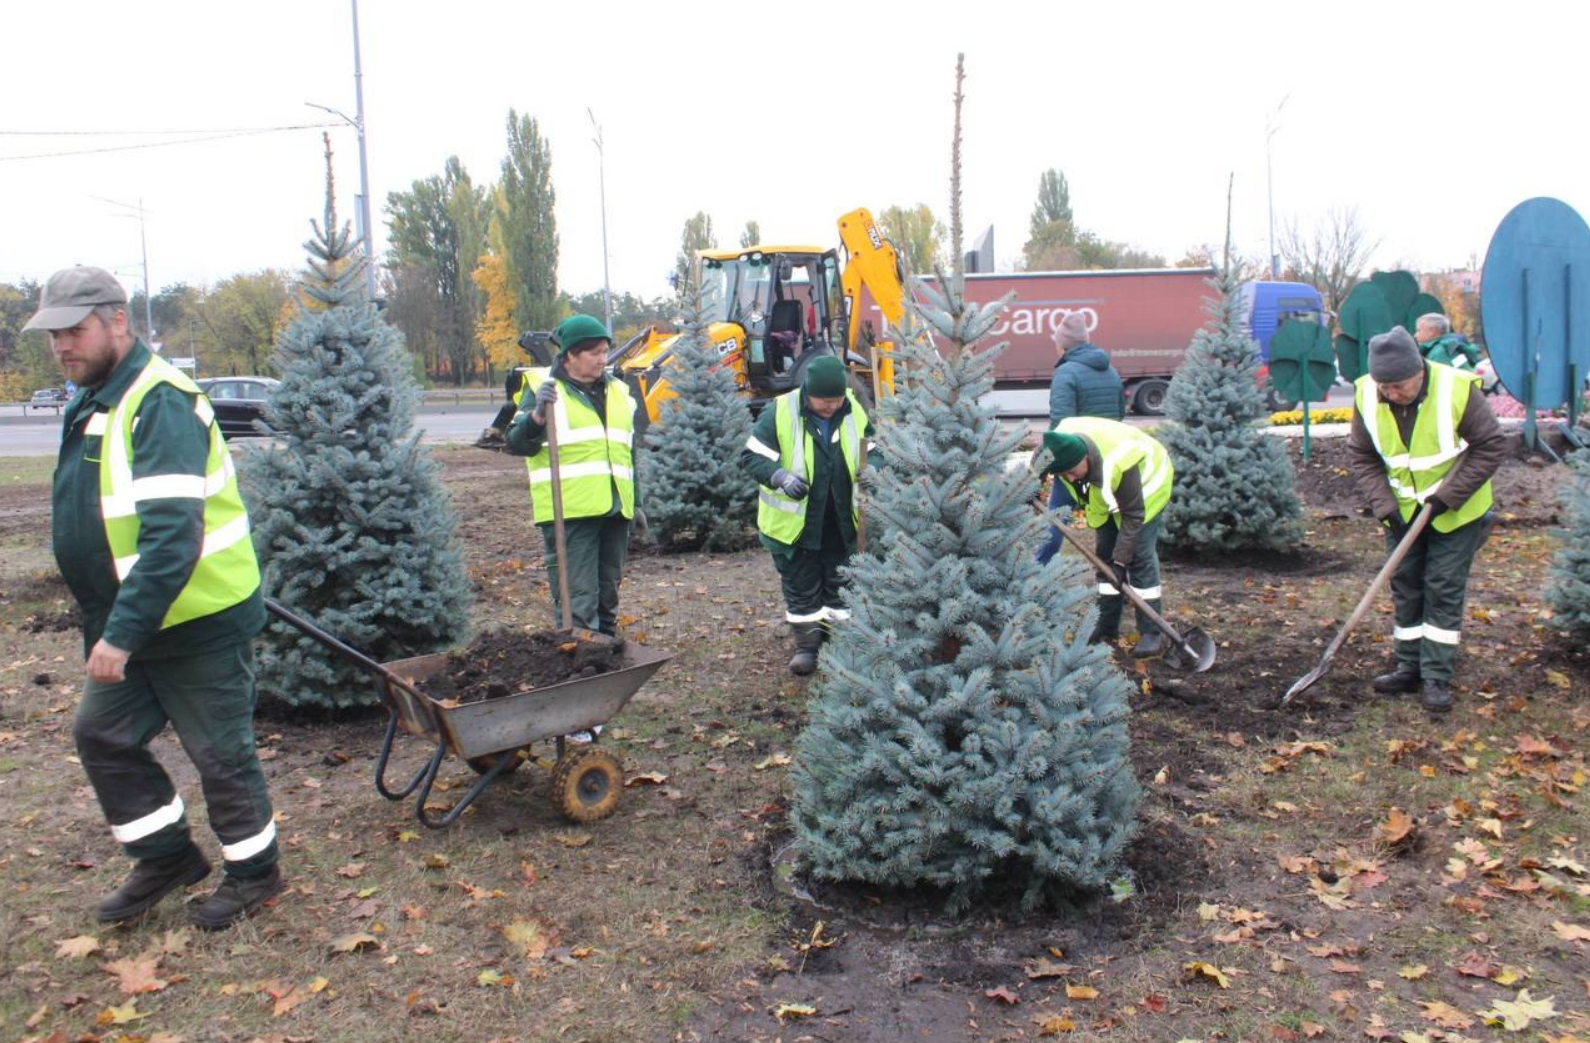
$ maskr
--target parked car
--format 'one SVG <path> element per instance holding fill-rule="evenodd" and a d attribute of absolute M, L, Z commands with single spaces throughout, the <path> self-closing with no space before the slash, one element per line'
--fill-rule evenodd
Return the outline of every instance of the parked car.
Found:
<path fill-rule="evenodd" d="M 245 376 L 240 377 L 211 378 L 198 381 L 198 385 L 210 399 L 222 434 L 229 437 L 258 435 L 253 422 L 261 416 L 270 390 L 280 382 L 270 377 Z"/>
<path fill-rule="evenodd" d="M 71 396 L 64 388 L 53 387 L 41 389 L 34 392 L 25 408 L 37 410 L 46 409 L 51 409 L 59 412 L 62 407 L 70 401 Z"/>

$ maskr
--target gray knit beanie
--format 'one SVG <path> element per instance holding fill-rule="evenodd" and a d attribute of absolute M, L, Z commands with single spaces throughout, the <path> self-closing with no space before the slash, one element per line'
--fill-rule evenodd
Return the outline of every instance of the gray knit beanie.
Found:
<path fill-rule="evenodd" d="M 1409 379 L 1423 372 L 1424 362 L 1414 338 L 1401 326 L 1395 326 L 1389 331 L 1371 338 L 1369 345 L 1369 373 L 1373 381 L 1384 384 L 1395 383 Z"/>
<path fill-rule="evenodd" d="M 1060 325 L 1058 332 L 1058 342 L 1062 350 L 1079 345 L 1088 341 L 1088 331 L 1085 318 L 1080 311 L 1069 312 Z"/>

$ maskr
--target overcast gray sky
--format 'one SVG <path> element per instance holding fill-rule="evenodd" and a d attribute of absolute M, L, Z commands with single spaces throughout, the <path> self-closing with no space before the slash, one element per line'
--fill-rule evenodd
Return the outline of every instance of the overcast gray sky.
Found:
<path fill-rule="evenodd" d="M 1590 209 L 1590 140 L 1581 127 L 1585 35 L 1571 4 L 1511 3 L 974 3 L 944 13 L 929 5 L 844 2 L 699 4 L 365 0 L 359 5 L 377 250 L 384 250 L 384 198 L 457 155 L 479 182 L 498 176 L 510 106 L 537 118 L 552 147 L 562 288 L 579 293 L 602 285 L 597 163 L 586 106 L 604 126 L 612 288 L 662 294 L 685 217 L 704 208 L 725 245 L 753 218 L 767 239 L 837 245 L 836 217 L 855 206 L 926 203 L 945 214 L 954 53 L 966 52 L 965 208 L 968 237 L 993 223 L 1001 268 L 1018 257 L 1042 170 L 1063 169 L 1080 226 L 1178 259 L 1189 246 L 1221 239 L 1227 172 L 1236 172 L 1235 236 L 1244 252 L 1266 255 L 1265 121 L 1285 96 L 1273 150 L 1275 218 L 1311 225 L 1328 206 L 1354 206 L 1382 246 L 1375 260 L 1434 269 L 1464 266 L 1514 203 L 1542 194 Z M 213 282 L 237 271 L 302 266 L 302 243 L 323 205 L 323 166 L 318 129 L 255 135 L 189 145 L 31 159 L 13 157 L 168 140 L 168 135 L 93 136 L 82 132 L 252 129 L 321 121 L 306 100 L 355 112 L 348 0 L 79 2 L 8 4 L 0 81 L 0 280 L 39 279 L 72 262 L 114 267 L 136 289 L 139 223 L 98 197 L 145 206 L 151 283 Z M 356 136 L 334 129 L 339 209 L 351 220 L 358 179 Z"/>

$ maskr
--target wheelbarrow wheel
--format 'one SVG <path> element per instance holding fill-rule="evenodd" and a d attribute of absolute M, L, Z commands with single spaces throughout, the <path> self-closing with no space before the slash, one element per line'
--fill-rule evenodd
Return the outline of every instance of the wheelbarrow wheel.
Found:
<path fill-rule="evenodd" d="M 552 800 L 558 811 L 571 821 L 578 823 L 594 822 L 609 816 L 618 804 L 623 786 L 622 768 L 617 758 L 608 751 L 594 745 L 582 745 L 571 747 L 559 761 L 554 771 L 551 787 Z"/>
<path fill-rule="evenodd" d="M 522 747 L 517 749 L 502 752 L 486 754 L 468 759 L 466 764 L 478 774 L 483 775 L 492 770 L 500 759 L 506 757 L 512 758 L 512 762 L 499 773 L 499 777 L 515 772 L 528 758 L 528 748 Z"/>

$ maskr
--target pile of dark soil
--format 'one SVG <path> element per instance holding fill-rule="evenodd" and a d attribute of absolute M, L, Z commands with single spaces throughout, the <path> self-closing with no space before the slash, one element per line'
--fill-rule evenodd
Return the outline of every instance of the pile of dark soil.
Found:
<path fill-rule="evenodd" d="M 460 704 L 502 697 L 571 680 L 587 678 L 618 669 L 622 666 L 622 642 L 601 643 L 573 638 L 566 631 L 548 630 L 529 632 L 503 630 L 484 633 L 465 649 L 450 652 L 448 668 L 426 681 L 426 693 L 439 700 L 456 699 Z"/>

